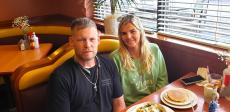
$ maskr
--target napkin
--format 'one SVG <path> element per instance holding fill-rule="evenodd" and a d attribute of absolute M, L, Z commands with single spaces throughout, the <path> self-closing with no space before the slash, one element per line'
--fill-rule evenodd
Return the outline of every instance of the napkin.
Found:
<path fill-rule="evenodd" d="M 203 67 L 199 67 L 197 71 L 197 75 L 198 75 L 202 76 L 205 80 L 201 82 L 197 83 L 195 83 L 199 86 L 203 86 L 208 83 L 209 83 L 209 76 L 208 78 L 209 70 L 207 66 L 207 68 Z"/>

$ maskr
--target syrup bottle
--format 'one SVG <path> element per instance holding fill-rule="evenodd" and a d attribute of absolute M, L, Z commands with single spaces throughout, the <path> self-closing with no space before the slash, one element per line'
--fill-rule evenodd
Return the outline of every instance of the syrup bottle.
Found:
<path fill-rule="evenodd" d="M 31 47 L 35 48 L 39 48 L 39 42 L 38 38 L 35 34 L 35 32 L 33 32 L 31 38 L 31 42 L 32 40 L 31 45 L 32 43 Z"/>
<path fill-rule="evenodd" d="M 225 87 L 229 85 L 230 81 L 230 65 L 228 65 L 228 67 L 223 70 L 223 84 Z"/>
<path fill-rule="evenodd" d="M 223 84 L 222 88 L 223 90 L 230 87 L 230 63 L 228 63 L 228 67 L 223 70 L 223 83 L 222 86 Z M 225 98 L 226 99 L 229 101 L 230 101 L 230 95 L 226 95 Z"/>

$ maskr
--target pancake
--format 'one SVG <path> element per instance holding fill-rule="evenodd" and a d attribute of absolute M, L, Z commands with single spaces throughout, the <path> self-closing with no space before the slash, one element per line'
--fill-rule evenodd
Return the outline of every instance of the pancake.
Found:
<path fill-rule="evenodd" d="M 174 105 L 183 106 L 188 104 L 193 101 L 190 97 L 189 99 L 189 95 L 188 93 L 187 99 L 183 102 L 177 102 L 173 101 L 169 98 L 168 97 L 167 93 L 165 93 L 165 96 L 164 94 L 163 98 L 166 102 Z"/>
<path fill-rule="evenodd" d="M 187 95 L 185 91 L 180 90 L 176 89 L 178 90 L 169 90 L 167 93 L 168 98 L 173 101 L 176 102 L 185 102 L 187 99 Z"/>

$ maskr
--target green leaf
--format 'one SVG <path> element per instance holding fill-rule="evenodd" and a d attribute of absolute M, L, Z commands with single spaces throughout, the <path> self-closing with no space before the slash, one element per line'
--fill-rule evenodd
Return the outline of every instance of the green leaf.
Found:
<path fill-rule="evenodd" d="M 133 3 L 136 7 L 136 1 L 134 0 L 110 0 L 111 12 L 113 15 L 115 12 L 115 11 L 117 8 L 121 10 L 121 8 L 125 6 L 127 4 L 129 6 L 131 6 Z M 99 7 L 103 5 L 103 3 L 104 3 L 108 0 L 94 0 L 96 7 Z"/>

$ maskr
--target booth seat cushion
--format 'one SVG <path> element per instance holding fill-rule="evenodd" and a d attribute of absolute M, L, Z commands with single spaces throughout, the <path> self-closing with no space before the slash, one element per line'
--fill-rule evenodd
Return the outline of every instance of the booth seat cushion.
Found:
<path fill-rule="evenodd" d="M 60 65 L 68 59 L 72 57 L 73 57 L 74 53 L 74 50 L 70 50 L 70 51 L 61 57 L 54 63 L 50 65 L 35 69 L 31 70 L 32 71 L 27 72 L 20 78 L 19 83 L 19 90 L 23 90 L 31 87 L 35 85 L 40 84 L 44 82 L 47 82 L 51 73 Z"/>
<path fill-rule="evenodd" d="M 98 47 L 98 51 L 101 52 L 110 52 L 118 48 L 119 48 L 119 41 L 114 39 L 101 39 L 100 41 L 100 45 Z"/>

